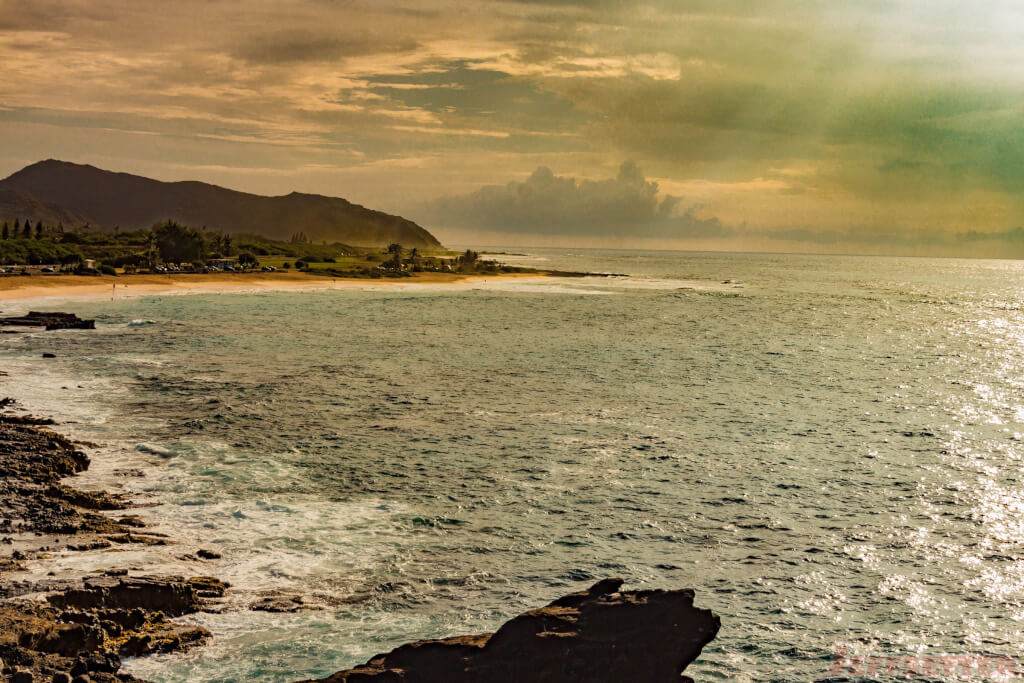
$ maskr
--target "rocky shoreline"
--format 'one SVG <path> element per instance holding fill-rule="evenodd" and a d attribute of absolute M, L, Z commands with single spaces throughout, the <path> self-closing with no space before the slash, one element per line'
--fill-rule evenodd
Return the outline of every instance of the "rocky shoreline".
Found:
<path fill-rule="evenodd" d="M 140 680 L 119 671 L 122 657 L 177 650 L 207 641 L 211 634 L 201 627 L 177 624 L 171 618 L 215 608 L 229 586 L 213 577 L 137 576 L 118 566 L 77 579 L 18 581 L 13 576 L 28 560 L 44 560 L 54 552 L 102 549 L 130 543 L 165 544 L 173 540 L 147 531 L 138 517 L 122 513 L 130 508 L 130 502 L 108 493 L 79 491 L 61 482 L 66 477 L 86 470 L 90 459 L 77 445 L 47 427 L 53 421 L 3 412 L 0 421 L 0 542 L 10 552 L 0 556 L 0 674 L 10 682 L 90 683 L 135 682 Z M 415 642 L 374 657 L 364 665 L 321 679 L 327 683 L 366 681 L 421 683 L 436 681 L 509 683 L 526 680 L 565 683 L 620 681 L 660 683 L 690 680 L 680 674 L 718 633 L 719 616 L 693 606 L 693 591 L 621 591 L 622 579 L 605 579 L 583 592 L 572 594 L 510 620 L 494 633 Z M 0 403 L 9 408 L 13 403 L 7 398 Z"/>
<path fill-rule="evenodd" d="M 171 545 L 176 540 L 147 529 L 141 518 L 130 513 L 133 503 L 121 495 L 75 489 L 65 483 L 66 478 L 87 470 L 91 460 L 79 445 L 50 428 L 55 422 L 19 412 L 14 398 L 0 400 L 0 680 L 16 682 L 89 683 L 144 682 L 121 670 L 121 658 L 178 650 L 206 642 L 212 634 L 200 626 L 176 623 L 173 618 L 201 611 L 218 611 L 229 585 L 211 576 L 152 576 L 118 565 L 66 577 L 39 578 L 39 566 L 55 555 L 98 550 L 111 552 L 111 561 L 116 564 L 117 549 L 138 545 Z M 718 633 L 719 616 L 694 606 L 692 590 L 621 591 L 622 579 L 604 579 L 593 586 L 511 619 L 494 633 L 415 642 L 374 657 L 364 665 L 326 677 L 322 682 L 515 682 L 580 683 L 622 681 L 649 683 L 690 680 L 680 674 Z M 59 329 L 89 325 L 69 314 L 30 314 L 10 324 Z M 199 549 L 187 557 L 200 562 L 220 555 Z M 292 612 L 269 600 L 250 608 Z M 27 565 L 35 565 L 35 578 L 28 578 Z"/>
<path fill-rule="evenodd" d="M 9 550 L 0 556 L 0 670 L 5 680 L 21 683 L 44 681 L 86 683 L 138 680 L 119 671 L 122 657 L 177 650 L 206 640 L 210 635 L 204 628 L 173 623 L 170 618 L 214 607 L 229 586 L 212 577 L 148 576 L 129 575 L 129 569 L 118 567 L 73 579 L 19 580 L 14 577 L 28 561 L 44 560 L 52 553 L 101 549 L 133 543 L 162 544 L 170 541 L 161 535 L 147 533 L 140 518 L 127 513 L 131 502 L 104 492 L 85 492 L 65 485 L 62 480 L 89 467 L 89 457 L 72 442 L 46 427 L 53 421 L 16 414 L 0 414 L 0 547 Z M 3 405 L 9 408 L 13 402 L 4 398 Z"/>

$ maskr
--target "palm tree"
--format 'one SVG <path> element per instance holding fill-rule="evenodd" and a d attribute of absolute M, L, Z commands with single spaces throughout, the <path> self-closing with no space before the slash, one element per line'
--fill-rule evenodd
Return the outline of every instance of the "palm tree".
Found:
<path fill-rule="evenodd" d="M 155 266 L 158 256 L 158 245 L 155 231 L 150 230 L 147 236 L 145 257 L 148 267 L 151 268 Z"/>

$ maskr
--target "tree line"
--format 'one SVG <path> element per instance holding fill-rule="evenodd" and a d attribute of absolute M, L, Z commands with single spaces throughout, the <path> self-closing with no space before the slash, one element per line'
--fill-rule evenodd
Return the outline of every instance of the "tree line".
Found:
<path fill-rule="evenodd" d="M 151 229 L 121 232 L 117 227 L 111 232 L 91 232 L 88 224 L 80 230 L 65 232 L 63 225 L 45 226 L 40 219 L 34 226 L 30 220 L 17 218 L 13 223 L 5 219 L 0 227 L 0 264 L 73 264 L 82 262 L 85 257 L 84 248 L 90 257 L 115 266 L 153 266 L 160 262 L 183 263 L 199 263 L 208 258 L 230 257 L 234 251 L 233 236 L 220 232 L 211 232 L 181 225 L 170 220 L 155 224 Z"/>
<path fill-rule="evenodd" d="M 37 221 L 33 229 L 30 219 L 26 219 L 22 225 L 20 219 L 15 219 L 12 227 L 5 219 L 0 230 L 0 236 L 3 240 L 14 239 L 34 239 L 38 240 L 43 239 L 45 233 L 56 231 L 63 234 L 63 226 L 61 225 L 55 229 L 49 226 L 44 226 L 41 220 Z"/>

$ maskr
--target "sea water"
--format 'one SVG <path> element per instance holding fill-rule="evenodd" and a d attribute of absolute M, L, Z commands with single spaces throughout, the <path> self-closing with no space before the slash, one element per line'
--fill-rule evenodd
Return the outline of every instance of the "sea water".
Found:
<path fill-rule="evenodd" d="M 310 292 L 165 296 L 44 305 L 97 319 L 97 329 L 3 336 L 3 390 L 29 410 L 67 421 L 60 430 L 92 443 L 93 466 L 77 485 L 123 491 L 153 505 L 137 512 L 176 543 L 121 552 L 60 553 L 37 571 L 129 567 L 140 573 L 213 574 L 234 585 L 220 613 L 187 616 L 215 634 L 206 648 L 128 661 L 129 672 L 152 681 L 285 681 L 329 674 L 411 640 L 490 631 L 517 614 L 608 576 L 623 577 L 628 588 L 695 588 L 697 604 L 721 614 L 722 632 L 687 672 L 699 680 L 772 681 L 829 680 L 837 651 L 882 660 L 924 656 L 1017 657 L 1024 642 L 1024 265 L 1011 261 L 569 250 L 544 249 L 501 259 L 524 265 L 626 274 L 630 277 L 502 280 L 400 290 L 378 286 Z M 290 614 L 248 610 L 269 596 L 309 607 Z M 933 678 L 972 680 L 973 673 L 956 670 Z M 198 548 L 216 551 L 222 559 L 195 560 Z"/>

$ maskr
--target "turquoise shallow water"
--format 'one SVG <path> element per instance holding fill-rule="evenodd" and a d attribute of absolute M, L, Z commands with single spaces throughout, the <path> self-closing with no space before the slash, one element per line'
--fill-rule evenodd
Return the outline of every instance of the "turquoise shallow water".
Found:
<path fill-rule="evenodd" d="M 509 617 L 608 575 L 623 576 L 630 587 L 694 587 L 698 602 L 723 616 L 723 632 L 688 673 L 702 680 L 828 680 L 834 649 L 877 656 L 957 654 L 1017 656 L 1024 641 L 1024 484 L 1021 459 L 1024 434 L 1024 268 L 1015 262 L 683 253 L 533 250 L 521 263 L 631 274 L 630 278 L 480 284 L 476 287 L 159 297 L 73 305 L 75 312 L 99 320 L 97 332 L 35 334 L 3 339 L 6 388 L 29 407 L 74 419 L 67 431 L 100 444 L 86 484 L 122 488 L 163 503 L 142 513 L 182 540 L 181 547 L 136 551 L 121 559 L 143 569 L 222 575 L 236 586 L 224 614 L 194 616 L 217 636 L 209 648 L 130 662 L 130 671 L 153 681 L 289 680 L 336 671 L 408 640 L 491 630 Z M 252 613 L 245 606 L 275 593 L 298 596 L 319 609 L 288 614 Z M 200 546 L 224 556 L 201 564 L 181 557 Z M 101 554 L 63 558 L 67 566 L 111 563 Z M 41 350 L 59 355 L 44 365 Z"/>

